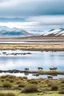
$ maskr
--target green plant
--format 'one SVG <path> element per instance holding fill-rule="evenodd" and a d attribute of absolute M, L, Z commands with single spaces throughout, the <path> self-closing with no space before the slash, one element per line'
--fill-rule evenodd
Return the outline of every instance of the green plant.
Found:
<path fill-rule="evenodd" d="M 8 82 L 5 82 L 1 85 L 4 87 L 11 88 L 12 86 L 12 84 Z"/>
<path fill-rule="evenodd" d="M 0 93 L 0 96 L 5 96 L 5 94 L 4 93 Z"/>
<path fill-rule="evenodd" d="M 16 84 L 21 84 L 21 81 L 17 81 Z"/>
<path fill-rule="evenodd" d="M 64 79 L 63 79 L 59 82 L 64 83 Z"/>
<path fill-rule="evenodd" d="M 64 90 L 60 90 L 59 93 L 60 94 L 64 94 Z"/>
<path fill-rule="evenodd" d="M 28 81 L 30 82 L 28 83 L 37 84 L 38 84 L 38 81 L 33 79 Z"/>
<path fill-rule="evenodd" d="M 52 85 L 51 88 L 52 91 L 57 91 L 58 89 L 58 85 Z"/>
<path fill-rule="evenodd" d="M 20 87 L 25 87 L 26 84 L 25 83 L 21 83 L 17 86 Z"/>
<path fill-rule="evenodd" d="M 0 96 L 15 96 L 15 94 L 11 93 L 0 93 Z"/>
<path fill-rule="evenodd" d="M 21 92 L 29 93 L 33 92 L 37 92 L 38 90 L 37 85 L 33 84 L 29 84 L 25 86 L 23 91 Z"/>
<path fill-rule="evenodd" d="M 7 93 L 6 96 L 15 96 L 15 94 L 11 93 Z"/>
<path fill-rule="evenodd" d="M 12 79 L 10 80 L 8 81 L 12 83 L 15 81 Z"/>

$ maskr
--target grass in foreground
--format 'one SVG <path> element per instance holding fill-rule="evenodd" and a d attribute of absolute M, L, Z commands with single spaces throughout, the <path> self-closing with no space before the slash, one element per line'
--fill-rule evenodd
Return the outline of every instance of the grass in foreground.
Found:
<path fill-rule="evenodd" d="M 21 91 L 17 91 L 16 89 L 16 91 L 6 90 L 2 91 L 4 90 L 0 90 L 0 93 L 8 94 L 11 93 L 15 95 L 16 96 L 64 96 L 63 94 L 58 94 L 58 92 L 52 92 L 54 91 L 47 93 L 41 93 L 43 92 L 37 93 L 27 93 L 27 94 L 25 93 L 21 93 Z M 12 96 L 11 94 L 10 96 Z M 0 94 L 0 96 L 1 96 L 1 95 Z"/>
<path fill-rule="evenodd" d="M 49 79 L 38 78 L 40 79 L 29 79 L 25 77 L 17 77 L 8 75 L 6 76 L 1 76 L 0 79 L 0 93 L 6 94 L 4 95 L 1 94 L 0 96 L 43 96 L 41 95 L 46 96 L 64 96 L 64 79 L 63 78 L 61 79 L 56 79 L 56 80 L 48 78 Z M 11 94 L 8 94 L 9 93 Z"/>

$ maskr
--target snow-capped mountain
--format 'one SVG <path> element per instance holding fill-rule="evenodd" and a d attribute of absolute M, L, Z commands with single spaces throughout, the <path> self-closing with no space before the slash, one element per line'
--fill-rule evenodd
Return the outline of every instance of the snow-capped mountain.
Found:
<path fill-rule="evenodd" d="M 64 29 L 62 28 L 55 30 L 57 29 L 52 29 L 49 31 L 44 32 L 40 30 L 41 31 L 37 30 L 30 30 L 32 31 L 28 30 L 28 31 L 18 28 L 13 27 L 15 28 L 11 28 L 4 26 L 0 26 L 0 37 L 22 37 L 35 36 L 64 36 Z"/>
<path fill-rule="evenodd" d="M 56 30 L 55 29 L 49 30 L 51 31 L 45 32 L 41 35 L 43 36 L 64 36 L 64 29 L 62 28 Z"/>
<path fill-rule="evenodd" d="M 34 34 L 31 34 L 28 32 L 24 30 L 17 28 L 9 28 L 5 26 L 0 26 L 0 37 L 21 37 L 32 36 Z"/>

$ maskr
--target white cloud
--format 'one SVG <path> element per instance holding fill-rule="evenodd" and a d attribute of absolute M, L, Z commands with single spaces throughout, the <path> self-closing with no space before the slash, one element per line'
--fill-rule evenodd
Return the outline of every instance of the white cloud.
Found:
<path fill-rule="evenodd" d="M 0 1 L 0 8 L 4 9 L 2 8 L 4 8 L 5 11 L 5 8 L 8 8 L 6 7 L 10 8 L 10 6 L 13 6 L 17 4 L 18 2 L 18 0 L 2 0 L 4 1 Z"/>
<path fill-rule="evenodd" d="M 24 28 L 29 27 L 27 28 L 32 27 L 40 26 L 44 25 L 42 26 L 48 25 L 52 25 L 50 26 L 55 25 L 64 25 L 64 16 L 57 15 L 59 16 L 39 16 L 29 17 L 24 21 L 26 22 L 0 22 L 0 26 L 6 26 L 11 28 L 15 27 L 20 28 Z"/>
<path fill-rule="evenodd" d="M 34 29 L 38 30 L 43 29 L 40 31 L 44 31 L 49 29 L 49 30 L 53 28 L 55 29 L 62 28 L 64 27 L 64 14 L 63 16 L 57 15 L 59 16 L 38 16 L 28 17 L 26 20 L 25 18 L 25 22 L 0 22 L 0 26 L 6 26 L 10 28 L 16 27 L 17 28 L 25 29 L 26 31 L 30 30 L 28 31 L 32 30 L 36 30 Z"/>
<path fill-rule="evenodd" d="M 0 26 L 6 26 L 10 28 L 17 27 L 15 28 L 20 28 L 25 29 L 30 28 L 34 27 L 33 28 L 37 26 L 38 24 L 38 22 L 0 22 Z"/>
<path fill-rule="evenodd" d="M 27 18 L 27 21 L 36 22 L 38 22 L 43 25 L 58 25 L 56 24 L 60 25 L 58 24 L 64 24 L 64 15 L 60 16 L 61 15 L 55 15 L 57 16 L 54 15 L 52 16 L 36 16 Z"/>

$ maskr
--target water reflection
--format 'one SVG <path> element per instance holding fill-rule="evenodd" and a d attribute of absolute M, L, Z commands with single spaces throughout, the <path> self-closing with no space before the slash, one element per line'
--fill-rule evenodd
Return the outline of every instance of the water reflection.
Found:
<path fill-rule="evenodd" d="M 27 77 L 29 79 L 35 79 L 42 78 L 46 78 L 50 75 L 44 75 L 34 76 L 31 74 L 26 75 L 23 73 L 11 73 L 13 74 L 9 73 L 0 73 L 0 76 L 5 75 L 10 75 L 20 77 L 18 76 Z M 56 75 L 58 76 L 53 76 L 53 79 L 64 78 L 64 75 Z"/>
<path fill-rule="evenodd" d="M 51 52 L 47 52 L 43 51 L 45 52 L 33 51 L 29 51 L 30 52 L 31 54 L 22 55 L 18 56 L 20 55 L 16 56 L 11 56 L 7 55 L 9 56 L 0 55 L 0 70 L 5 70 L 14 69 L 25 70 L 23 69 L 27 67 L 31 70 L 37 70 L 39 66 L 40 67 L 43 67 L 43 70 L 49 70 L 50 67 L 57 67 L 59 71 L 60 70 L 64 70 L 64 52 L 53 52 L 49 51 Z M 28 51 L 27 51 L 22 51 L 21 52 L 25 52 L 23 53 L 28 52 Z M 20 51 L 17 51 L 15 52 L 20 52 Z M 64 79 L 64 76 L 63 77 Z"/>
<path fill-rule="evenodd" d="M 59 71 L 60 70 L 64 70 L 64 52 L 36 52 L 38 51 L 35 52 L 31 51 L 33 52 L 29 51 L 33 54 L 28 54 L 30 55 L 26 54 L 28 55 L 14 56 L 0 56 L 0 69 L 6 69 L 4 70 L 9 69 L 20 69 L 21 70 L 25 68 L 25 67 L 29 67 L 31 71 L 32 70 L 35 70 L 36 68 L 36 71 L 39 66 L 44 68 L 44 70 L 47 70 L 51 67 L 57 67 Z"/>

